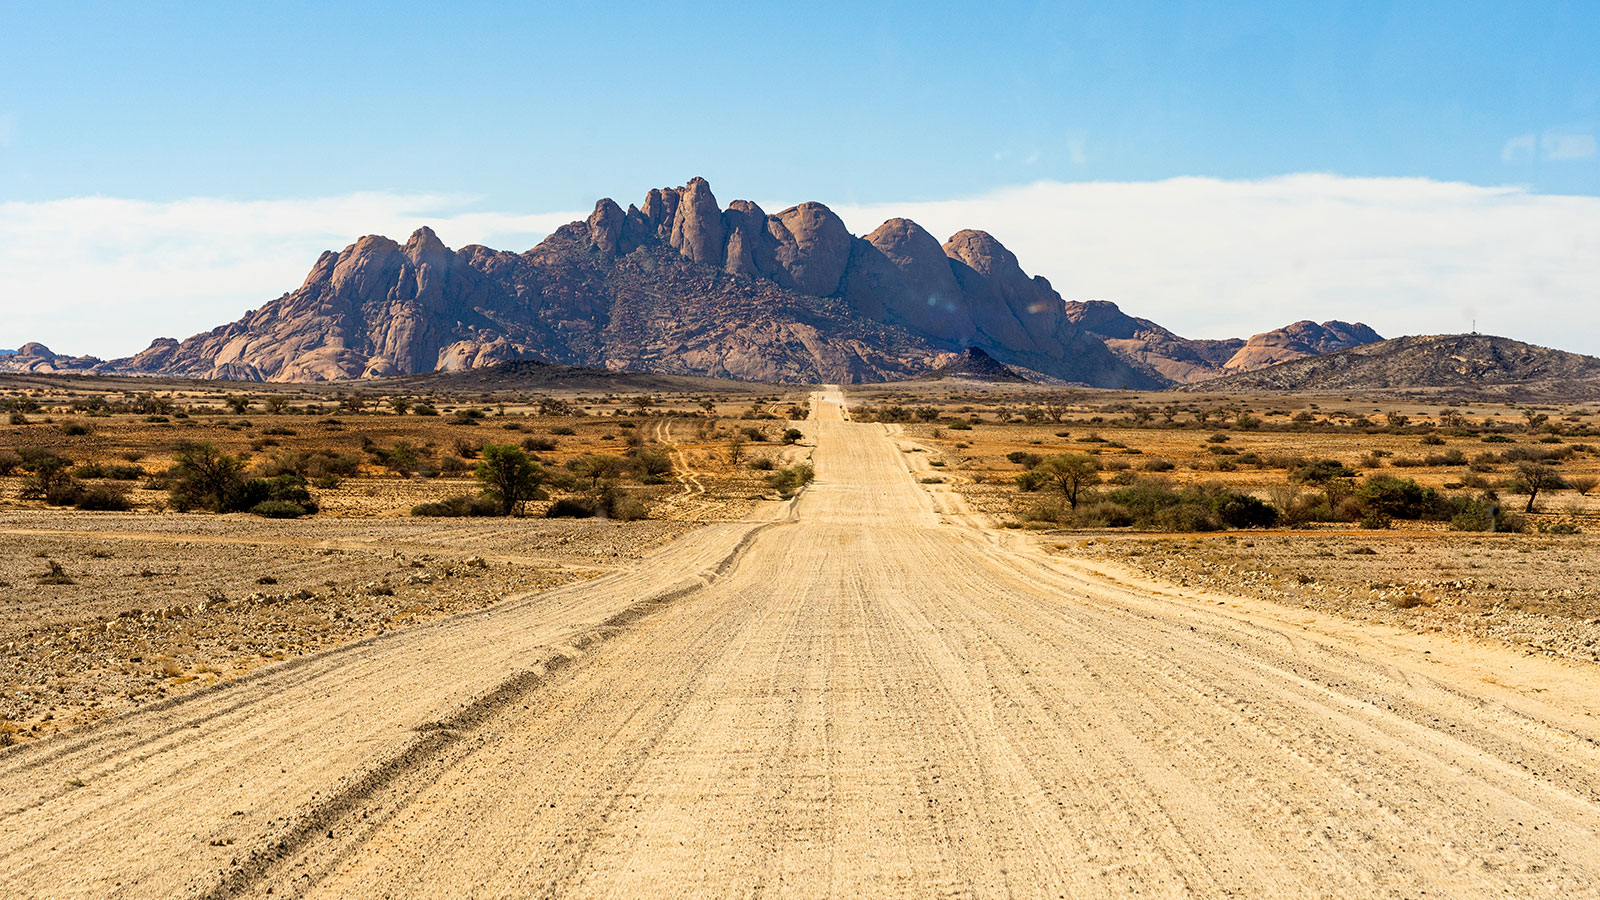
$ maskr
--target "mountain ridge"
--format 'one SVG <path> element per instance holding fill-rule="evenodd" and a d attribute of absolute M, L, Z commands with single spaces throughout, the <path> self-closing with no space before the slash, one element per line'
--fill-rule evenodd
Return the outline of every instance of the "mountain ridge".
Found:
<path fill-rule="evenodd" d="M 1027 275 L 1016 256 L 988 232 L 962 229 L 942 243 L 910 219 L 890 219 L 865 236 L 852 235 L 838 216 L 820 202 L 804 202 L 770 215 L 752 201 L 736 200 L 722 208 L 704 178 L 679 187 L 651 189 L 638 207 L 602 198 L 587 218 L 564 225 L 523 254 L 470 245 L 452 251 L 425 225 L 403 244 L 375 234 L 321 254 L 300 286 L 226 324 L 185 339 L 159 338 L 138 354 L 113 361 L 58 356 L 40 345 L 0 361 L 0 371 L 80 371 L 262 381 L 320 381 L 459 370 L 530 357 L 564 365 L 768 381 L 831 382 L 882 381 L 927 373 L 972 346 L 1000 361 L 1067 382 L 1099 387 L 1152 389 L 1216 374 L 1253 341 L 1190 341 L 1102 301 L 1065 301 L 1044 277 Z M 1332 344 L 1284 337 L 1258 342 L 1273 360 Z M 1128 333 L 1118 316 L 1137 325 L 1127 336 L 1103 335 L 1087 324 Z M 1355 325 L 1339 332 L 1354 341 Z"/>

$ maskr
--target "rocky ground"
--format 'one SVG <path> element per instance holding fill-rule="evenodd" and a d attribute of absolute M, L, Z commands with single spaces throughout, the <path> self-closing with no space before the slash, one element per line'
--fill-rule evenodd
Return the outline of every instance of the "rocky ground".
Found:
<path fill-rule="evenodd" d="M 1168 582 L 1256 597 L 1369 622 L 1502 641 L 1534 653 L 1600 662 L 1600 537 L 1471 534 L 1398 530 L 1386 532 L 1267 533 L 1189 536 L 1086 536 L 1057 533 L 1040 537 L 1058 553 L 1116 562 Z"/>
<path fill-rule="evenodd" d="M 487 606 L 504 598 L 595 575 L 639 557 L 692 528 L 692 523 L 663 521 L 332 519 L 272 521 L 241 514 L 98 514 L 59 510 L 0 511 L 0 727 L 0 742 L 28 738 L 239 676 L 261 665 L 427 620 Z"/>

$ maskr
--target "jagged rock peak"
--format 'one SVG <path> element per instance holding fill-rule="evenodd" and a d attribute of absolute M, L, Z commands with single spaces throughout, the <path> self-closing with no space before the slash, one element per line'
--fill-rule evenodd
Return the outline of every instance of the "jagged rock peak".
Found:
<path fill-rule="evenodd" d="M 692 261 L 712 265 L 722 265 L 724 238 L 722 214 L 709 185 L 704 178 L 695 177 L 685 186 L 677 190 L 678 201 L 669 240 L 671 245 Z"/>

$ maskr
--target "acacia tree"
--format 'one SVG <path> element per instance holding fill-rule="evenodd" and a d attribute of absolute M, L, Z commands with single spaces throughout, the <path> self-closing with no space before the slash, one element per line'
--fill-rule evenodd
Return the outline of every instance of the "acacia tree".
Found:
<path fill-rule="evenodd" d="M 1075 510 L 1083 490 L 1100 482 L 1099 463 L 1091 457 L 1081 454 L 1060 454 L 1044 458 L 1034 469 L 1042 476 L 1046 483 L 1061 493 L 1071 508 Z"/>
<path fill-rule="evenodd" d="M 171 493 L 174 503 L 179 509 L 198 508 L 219 512 L 227 511 L 243 484 L 244 464 L 242 460 L 223 451 L 212 443 L 186 443 L 179 448 L 173 470 L 174 479 Z"/>
<path fill-rule="evenodd" d="M 529 500 L 543 499 L 546 495 L 542 487 L 549 479 L 549 472 L 518 446 L 487 444 L 482 448 L 481 459 L 476 468 L 475 475 L 486 498 L 495 503 L 501 516 L 510 516 Z"/>
<path fill-rule="evenodd" d="M 1533 513 L 1537 496 L 1543 491 L 1560 489 L 1565 483 L 1559 474 L 1552 467 L 1532 462 L 1523 462 L 1518 464 L 1514 489 L 1519 493 L 1526 493 L 1529 498 L 1524 512 Z"/>

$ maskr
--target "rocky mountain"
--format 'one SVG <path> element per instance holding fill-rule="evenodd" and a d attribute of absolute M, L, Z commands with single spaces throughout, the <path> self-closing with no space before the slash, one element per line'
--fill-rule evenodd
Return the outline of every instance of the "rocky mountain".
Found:
<path fill-rule="evenodd" d="M 936 368 L 923 377 L 930 380 L 952 378 L 996 382 L 1025 382 L 1029 380 L 1007 366 L 999 362 L 980 348 L 970 347 L 954 358 Z"/>
<path fill-rule="evenodd" d="M 1305 319 L 1279 329 L 1252 336 L 1222 366 L 1223 374 L 1249 371 L 1297 359 L 1325 354 L 1381 341 L 1383 337 L 1363 323 L 1347 323 L 1335 320 L 1318 324 Z"/>
<path fill-rule="evenodd" d="M 1314 355 L 1328 353 L 1382 340 L 1380 335 L 1365 324 L 1330 321 L 1320 325 L 1306 320 L 1244 339 L 1186 339 L 1149 320 L 1130 316 L 1108 301 L 1067 302 L 1067 318 L 1078 327 L 1101 339 L 1108 348 L 1137 368 L 1171 383 L 1189 383 Z"/>
<path fill-rule="evenodd" d="M 49 347 L 37 342 L 27 342 L 13 351 L 0 351 L 0 372 L 60 373 L 93 371 L 106 365 L 103 360 L 92 356 L 68 356 L 55 353 Z"/>
<path fill-rule="evenodd" d="M 1427 394 L 1444 392 L 1456 396 L 1483 396 L 1516 399 L 1551 399 L 1572 400 L 1600 398 L 1600 358 L 1540 347 L 1502 337 L 1474 334 L 1401 337 L 1183 386 L 1179 390 L 1207 392 L 1385 392 Z"/>
<path fill-rule="evenodd" d="M 230 323 L 184 340 L 161 338 L 133 357 L 105 362 L 89 358 L 66 361 L 48 352 L 0 359 L 0 371 L 87 371 L 240 380 L 317 381 L 470 369 L 528 357 L 573 366 L 770 381 L 877 381 L 927 373 L 969 346 L 1001 362 L 1067 382 L 1104 387 L 1151 389 L 1214 375 L 1255 359 L 1275 361 L 1326 346 L 1366 326 L 1302 325 L 1344 331 L 1245 341 L 1190 341 L 1106 303 L 1067 303 L 1042 276 L 1028 276 L 1013 253 L 984 231 L 963 230 L 942 243 L 913 221 L 893 218 L 862 238 L 852 235 L 839 217 L 821 203 L 806 202 L 771 215 L 744 199 L 721 207 L 704 178 L 681 187 L 650 190 L 638 207 L 602 199 L 587 220 L 565 225 L 527 253 L 511 253 L 474 245 L 451 251 L 426 227 L 401 244 L 381 236 L 365 236 L 340 252 L 323 252 L 300 287 Z"/>

